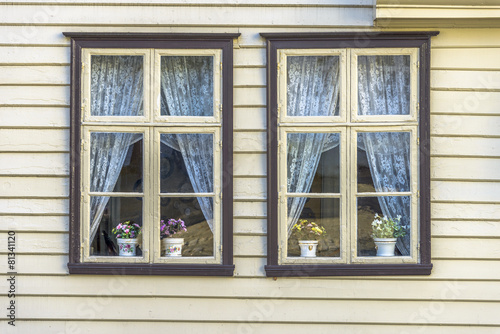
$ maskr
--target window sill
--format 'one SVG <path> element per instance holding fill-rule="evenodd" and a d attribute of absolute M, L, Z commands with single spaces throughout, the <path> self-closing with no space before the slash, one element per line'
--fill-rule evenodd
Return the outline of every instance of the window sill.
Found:
<path fill-rule="evenodd" d="M 362 265 L 358 264 L 344 265 L 324 265 L 313 264 L 309 265 L 265 265 L 266 277 L 298 277 L 321 276 L 384 276 L 407 275 L 430 275 L 433 265 L 431 264 L 392 264 Z"/>
<path fill-rule="evenodd" d="M 69 273 L 74 274 L 99 275 L 153 275 L 176 276 L 233 276 L 234 269 L 234 265 L 212 265 L 202 264 L 198 265 L 188 264 L 170 264 L 166 265 L 162 264 L 128 264 L 94 263 L 68 263 Z"/>

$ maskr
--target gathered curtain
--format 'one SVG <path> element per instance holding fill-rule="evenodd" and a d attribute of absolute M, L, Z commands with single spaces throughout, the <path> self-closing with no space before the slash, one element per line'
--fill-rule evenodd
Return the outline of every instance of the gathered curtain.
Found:
<path fill-rule="evenodd" d="M 173 116 L 208 116 L 213 115 L 213 58 L 206 56 L 169 56 L 162 57 L 161 68 L 161 114 Z M 191 184 L 195 193 L 208 193 L 214 191 L 213 176 L 213 139 L 211 134 L 195 133 L 186 133 L 182 134 L 161 134 L 161 143 L 180 152 L 183 158 Z M 211 230 L 213 231 L 213 201 L 211 197 L 197 197 L 198 203 Z"/>
<path fill-rule="evenodd" d="M 410 94 L 410 75 L 409 56 L 398 55 L 400 56 L 364 56 L 358 58 L 358 107 L 360 115 L 402 115 L 409 114 Z M 364 133 L 359 137 L 363 143 L 376 192 L 407 192 L 411 190 L 410 182 L 411 178 L 410 163 L 411 154 L 410 147 L 410 132 L 373 132 L 371 133 Z M 378 199 L 383 215 L 393 218 L 401 215 L 401 225 L 410 226 L 411 222 L 411 196 L 379 196 Z M 411 247 L 411 230 L 407 229 L 406 237 L 398 238 L 397 246 L 402 255 L 410 255 Z"/>
<path fill-rule="evenodd" d="M 142 56 L 92 56 L 91 75 L 91 115 L 96 116 L 135 116 L 142 114 L 143 88 L 143 61 Z M 112 192 L 118 179 L 130 147 L 143 137 L 139 134 L 128 133 L 96 132 L 91 134 L 90 171 L 90 192 Z M 90 200 L 90 244 L 94 239 L 110 196 L 92 196 Z"/>
<path fill-rule="evenodd" d="M 409 114 L 409 92 L 410 88 L 408 59 L 403 56 L 359 56 L 358 61 L 358 94 L 359 114 L 364 115 L 394 115 Z M 287 112 L 289 116 L 330 116 L 336 114 L 339 100 L 338 63 L 327 65 L 321 57 L 288 57 L 288 78 L 287 97 L 288 101 Z M 372 133 L 362 133 L 358 138 L 358 147 L 366 152 L 376 192 L 395 192 L 410 191 L 410 138 L 408 132 L 374 132 Z M 287 139 L 287 189 L 289 193 L 304 193 L 304 197 L 290 197 L 287 204 L 288 214 L 288 233 L 300 217 L 306 201 L 306 195 L 310 190 L 322 153 L 339 145 L 340 139 L 338 134 L 312 133 L 289 133 Z M 409 225 L 411 216 L 410 196 L 378 196 L 383 215 L 394 218 L 402 216 L 401 225 Z M 410 255 L 411 236 L 409 232 L 406 237 L 397 239 L 397 247 L 403 255 Z"/>
<path fill-rule="evenodd" d="M 326 56 L 292 56 L 287 58 L 287 116 L 333 116 L 338 114 L 339 91 L 340 87 L 339 79 L 339 62 L 338 57 Z M 304 193 L 304 197 L 290 197 L 287 204 L 288 214 L 288 230 L 289 236 L 293 226 L 299 219 L 306 201 L 306 195 L 310 190 L 319 162 L 322 152 L 339 144 L 338 134 L 318 133 L 289 133 L 287 139 L 287 192 L 292 193 Z"/>

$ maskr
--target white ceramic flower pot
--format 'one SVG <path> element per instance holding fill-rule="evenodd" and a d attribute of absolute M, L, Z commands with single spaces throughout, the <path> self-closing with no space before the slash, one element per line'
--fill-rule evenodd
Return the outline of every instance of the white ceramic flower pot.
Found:
<path fill-rule="evenodd" d="M 119 256 L 136 256 L 136 251 L 138 243 L 138 239 L 133 239 L 117 238 L 117 240 L 119 251 Z"/>
<path fill-rule="evenodd" d="M 162 240 L 162 244 L 165 254 L 165 256 L 170 257 L 178 257 L 182 256 L 182 247 L 184 243 L 184 238 L 165 238 L 163 239 Z"/>
<path fill-rule="evenodd" d="M 301 252 L 301 257 L 316 257 L 316 253 L 318 242 L 317 240 L 300 240 L 298 241 Z"/>
<path fill-rule="evenodd" d="M 383 256 L 387 257 L 391 256 L 395 256 L 395 247 L 397 239 L 398 238 L 373 238 L 376 246 L 377 252 L 376 256 Z"/>

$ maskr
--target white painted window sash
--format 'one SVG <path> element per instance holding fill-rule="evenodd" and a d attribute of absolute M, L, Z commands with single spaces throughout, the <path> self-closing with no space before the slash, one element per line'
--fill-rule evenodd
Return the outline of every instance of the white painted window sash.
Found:
<path fill-rule="evenodd" d="M 419 210 L 418 185 L 419 178 L 418 155 L 418 48 L 374 48 L 372 49 L 319 50 L 301 49 L 292 50 L 286 49 L 278 50 L 278 107 L 280 111 L 278 117 L 278 243 L 279 249 L 278 260 L 279 264 L 307 264 L 312 263 L 335 264 L 340 263 L 377 264 L 418 263 L 419 223 Z M 341 55 L 341 104 L 339 117 L 291 117 L 286 115 L 287 80 L 286 75 L 286 57 L 290 55 L 333 55 Z M 357 142 L 356 137 L 358 132 L 379 132 L 377 131 L 399 132 L 406 131 L 410 133 L 411 165 L 411 188 L 409 192 L 391 193 L 357 193 Z M 287 193 L 287 152 L 286 135 L 293 132 L 340 132 L 340 155 L 341 171 L 340 194 L 296 193 Z M 373 197 L 380 196 L 411 196 L 411 255 L 390 257 L 357 257 L 357 197 Z M 357 59 L 358 55 L 410 55 L 411 73 L 410 100 L 410 115 L 370 116 L 357 116 Z M 287 227 L 288 216 L 287 211 L 287 201 L 289 197 L 336 198 L 340 198 L 341 254 L 340 258 L 324 257 L 306 258 L 287 257 L 288 234 Z"/>
<path fill-rule="evenodd" d="M 304 122 L 309 123 L 342 122 L 346 122 L 347 90 L 347 79 L 346 70 L 348 58 L 347 57 L 347 51 L 343 49 L 281 49 L 278 53 L 278 117 L 280 124 L 285 123 L 291 123 L 291 124 Z M 291 116 L 287 115 L 287 58 L 290 56 L 339 56 L 340 89 L 339 98 L 339 116 Z"/>
<path fill-rule="evenodd" d="M 222 218 L 222 163 L 221 140 L 221 128 L 216 126 L 208 127 L 203 128 L 197 127 L 184 128 L 174 127 L 158 127 L 154 129 L 153 151 L 154 157 L 154 170 L 153 175 L 158 176 L 153 178 L 152 191 L 154 200 L 152 202 L 152 220 L 154 223 L 152 229 L 152 236 L 154 253 L 153 260 L 154 263 L 188 263 L 219 264 L 222 262 L 222 254 L 220 245 L 222 244 L 222 228 L 221 224 Z M 161 147 L 160 136 L 165 133 L 205 133 L 213 135 L 213 187 L 214 192 L 200 193 L 160 193 L 160 145 Z M 160 201 L 162 197 L 208 197 L 213 199 L 213 248 L 214 252 L 213 256 L 197 257 L 186 256 L 180 257 L 161 257 L 160 226 Z"/>
<path fill-rule="evenodd" d="M 153 100 L 153 105 L 154 122 L 159 123 L 165 123 L 172 122 L 189 124 L 194 123 L 204 124 L 221 123 L 222 115 L 222 50 L 218 49 L 169 49 L 171 50 L 156 49 L 154 52 Z M 213 116 L 167 116 L 161 115 L 161 56 L 213 56 L 213 62 Z"/>
<path fill-rule="evenodd" d="M 148 127 L 116 126 L 111 128 L 95 125 L 82 127 L 82 161 L 81 168 L 82 172 L 81 183 L 81 241 L 81 256 L 85 262 L 105 262 L 128 263 L 145 263 L 149 262 L 150 237 L 148 231 L 148 223 L 145 218 L 150 216 L 151 189 L 147 185 L 151 183 L 151 156 L 147 147 L 150 140 L 150 132 Z M 143 192 L 90 192 L 90 147 L 91 143 L 90 138 L 93 132 L 140 133 L 143 137 Z M 142 243 L 143 257 L 99 256 L 91 256 L 90 253 L 90 199 L 91 195 L 96 196 L 125 197 L 138 197 L 142 198 L 142 216 L 143 220 L 142 233 Z"/>
<path fill-rule="evenodd" d="M 80 251 L 83 262 L 120 263 L 209 263 L 218 264 L 222 263 L 222 141 L 222 51 L 218 49 L 186 49 L 166 50 L 140 49 L 82 49 L 82 108 L 81 131 L 82 135 L 81 148 L 81 226 L 80 237 L 81 247 Z M 203 117 L 161 116 L 159 106 L 154 104 L 159 101 L 160 87 L 160 59 L 161 55 L 209 55 L 214 57 L 214 112 L 213 117 Z M 143 116 L 90 116 L 90 60 L 92 55 L 142 55 L 144 59 L 144 81 Z M 160 194 L 160 159 L 160 133 L 213 133 L 214 157 L 214 191 L 210 193 L 181 193 Z M 160 257 L 161 249 L 159 234 L 160 214 L 160 197 L 212 197 L 214 201 L 213 223 L 214 255 L 209 257 L 190 257 L 172 258 Z M 90 132 L 118 132 L 139 133 L 143 134 L 143 192 L 90 192 Z M 141 197 L 143 204 L 142 248 L 143 252 L 142 257 L 98 256 L 90 256 L 90 196 L 102 196 L 117 197 Z"/>

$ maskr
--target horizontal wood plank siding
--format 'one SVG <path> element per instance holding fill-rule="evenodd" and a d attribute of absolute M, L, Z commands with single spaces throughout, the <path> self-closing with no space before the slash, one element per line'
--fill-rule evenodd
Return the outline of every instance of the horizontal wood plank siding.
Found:
<path fill-rule="evenodd" d="M 308 332 L 311 328 L 311 324 L 274 322 L 269 321 L 264 324 L 255 320 L 263 318 L 262 314 L 257 308 L 250 315 L 237 321 L 214 322 L 210 321 L 174 321 L 148 320 L 147 324 L 142 321 L 134 322 L 108 321 L 48 320 L 29 320 L 24 328 L 29 332 L 35 332 L 41 330 L 51 331 L 55 333 L 70 333 L 83 328 L 92 334 L 107 334 L 114 331 L 122 332 L 127 331 L 141 332 L 146 327 L 153 332 L 162 332 L 167 327 L 174 332 L 181 332 L 187 328 L 194 333 L 201 333 L 211 334 L 247 332 L 258 331 L 262 334 L 299 332 Z M 319 323 L 314 326 L 314 330 L 318 333 L 329 333 L 333 330 L 345 333 L 354 333 L 361 327 L 366 334 L 378 334 L 382 332 L 389 334 L 397 334 L 414 331 L 424 328 L 427 334 L 440 334 L 444 332 L 452 332 L 456 334 L 468 334 L 472 331 L 478 334 L 492 334 L 497 333 L 494 327 L 477 325 L 466 328 L 458 328 L 453 325 L 432 325 L 423 321 L 419 324 L 387 325 L 378 323 L 350 324 L 343 322 L 335 322 Z"/>
<path fill-rule="evenodd" d="M 267 238 L 266 41 L 259 34 L 263 32 L 321 32 L 372 31 L 372 1 L 322 0 L 253 1 L 197 0 L 158 1 L 110 0 L 51 2 L 40 0 L 26 0 L 0 4 L 0 232 L 0 293 L 6 297 L 7 247 L 6 232 L 13 229 L 17 232 L 18 294 L 19 316 L 16 330 L 23 333 L 106 333 L 125 330 L 220 333 L 286 333 L 302 331 L 353 333 L 497 333 L 500 327 L 500 64 L 500 29 L 444 29 L 432 39 L 431 62 L 431 186 L 432 261 L 434 266 L 431 276 L 365 277 L 266 278 L 265 273 Z M 70 40 L 62 35 L 62 31 L 101 32 L 121 32 L 242 33 L 234 45 L 234 278 L 207 277 L 89 276 L 68 274 L 69 146 Z M 7 329 L 5 312 L 0 315 L 0 326 Z M 171 312 L 164 311 L 172 302 L 179 306 Z"/>

